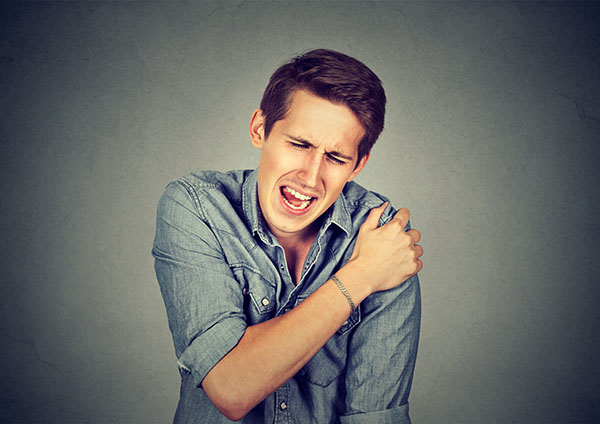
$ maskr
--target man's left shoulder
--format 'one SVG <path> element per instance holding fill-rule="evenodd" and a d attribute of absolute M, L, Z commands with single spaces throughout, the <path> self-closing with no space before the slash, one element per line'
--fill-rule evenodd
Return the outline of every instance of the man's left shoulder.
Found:
<path fill-rule="evenodd" d="M 385 202 L 390 200 L 386 196 L 370 190 L 353 181 L 346 183 L 343 192 L 344 198 L 349 212 L 353 216 L 368 214 L 371 209 L 381 206 Z M 389 205 L 383 215 L 384 218 L 390 211 L 391 207 Z"/>
<path fill-rule="evenodd" d="M 371 209 L 379 206 L 386 201 L 390 200 L 383 195 L 368 189 L 353 181 L 346 183 L 343 193 L 347 203 L 351 206 L 358 208 L 365 208 Z"/>

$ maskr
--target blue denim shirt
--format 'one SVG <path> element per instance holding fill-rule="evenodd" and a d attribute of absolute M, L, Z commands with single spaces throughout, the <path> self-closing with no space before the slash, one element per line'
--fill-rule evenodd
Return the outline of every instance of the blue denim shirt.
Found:
<path fill-rule="evenodd" d="M 159 203 L 156 233 L 153 249 L 156 273 L 165 304 L 181 377 L 181 392 L 174 423 L 230 423 L 211 402 L 201 387 L 203 379 L 213 366 L 237 344 L 247 327 L 271 319 L 295 307 L 329 279 L 351 256 L 358 231 L 370 210 L 382 204 L 386 199 L 352 182 L 347 183 L 341 195 L 324 215 L 320 230 L 306 258 L 300 281 L 295 285 L 288 270 L 283 249 L 265 225 L 257 200 L 257 171 L 244 170 L 225 173 L 203 172 L 186 176 L 168 185 Z M 408 399 L 416 358 L 420 324 L 420 294 L 418 278 L 414 276 L 397 288 L 373 294 L 366 298 L 324 347 L 292 378 L 248 413 L 240 422 L 257 424 L 270 423 L 409 423 Z M 380 225 L 390 220 L 395 212 L 389 205 L 380 221 Z"/>

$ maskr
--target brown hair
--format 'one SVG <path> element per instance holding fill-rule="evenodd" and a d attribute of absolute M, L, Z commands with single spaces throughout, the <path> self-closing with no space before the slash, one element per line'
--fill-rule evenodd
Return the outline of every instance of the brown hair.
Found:
<path fill-rule="evenodd" d="M 369 152 L 383 129 L 385 112 L 386 96 L 380 80 L 368 67 L 358 60 L 344 54 L 326 49 L 319 49 L 309 51 L 292 59 L 284 64 L 273 73 L 263 95 L 260 106 L 265 117 L 265 137 L 268 137 L 274 123 L 284 118 L 289 108 L 292 94 L 299 89 L 304 89 L 331 102 L 347 106 L 356 116 L 365 130 L 365 134 L 360 142 L 358 150 L 358 161 Z"/>

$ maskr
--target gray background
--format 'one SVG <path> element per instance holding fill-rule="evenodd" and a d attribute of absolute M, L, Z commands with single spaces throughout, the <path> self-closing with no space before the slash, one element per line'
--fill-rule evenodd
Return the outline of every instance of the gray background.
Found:
<path fill-rule="evenodd" d="M 597 268 L 600 251 L 598 232 L 600 133 L 600 10 L 599 3 L 401 3 L 359 2 L 307 3 L 238 1 L 201 3 L 29 3 L 0 5 L 1 184 L 0 416 L 6 422 L 83 423 L 165 423 L 171 420 L 178 396 L 178 376 L 174 353 L 150 253 L 157 200 L 168 181 L 195 169 L 255 168 L 259 157 L 247 134 L 249 118 L 273 69 L 294 54 L 322 46 L 352 54 L 368 64 L 383 80 L 389 99 L 386 127 L 359 182 L 390 197 L 396 206 L 410 207 L 413 225 L 424 233 L 423 308 L 422 338 L 410 404 L 414 423 L 555 423 L 596 422 L 600 419 L 600 324 Z"/>

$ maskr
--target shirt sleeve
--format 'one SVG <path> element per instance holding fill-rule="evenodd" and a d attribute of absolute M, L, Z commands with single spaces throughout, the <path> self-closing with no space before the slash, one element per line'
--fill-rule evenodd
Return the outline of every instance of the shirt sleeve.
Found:
<path fill-rule="evenodd" d="M 240 285 L 231 272 L 217 238 L 204 219 L 195 195 L 177 181 L 167 187 L 159 202 L 157 214 L 156 233 L 152 252 L 155 259 L 155 270 L 165 305 L 170 329 L 172 333 L 179 367 L 186 372 L 191 373 L 196 386 L 200 386 L 203 379 L 216 363 L 226 355 L 240 340 L 247 326 L 243 308 L 243 295 Z"/>
<path fill-rule="evenodd" d="M 417 352 L 420 328 L 421 308 L 419 278 L 415 275 L 399 286 L 393 289 L 372 294 L 361 303 L 361 322 L 353 331 L 349 345 L 349 355 L 345 380 L 347 393 L 345 403 L 346 411 L 340 422 L 344 424 L 383 423 L 410 423 L 408 408 L 408 399 L 412 382 Z"/>

